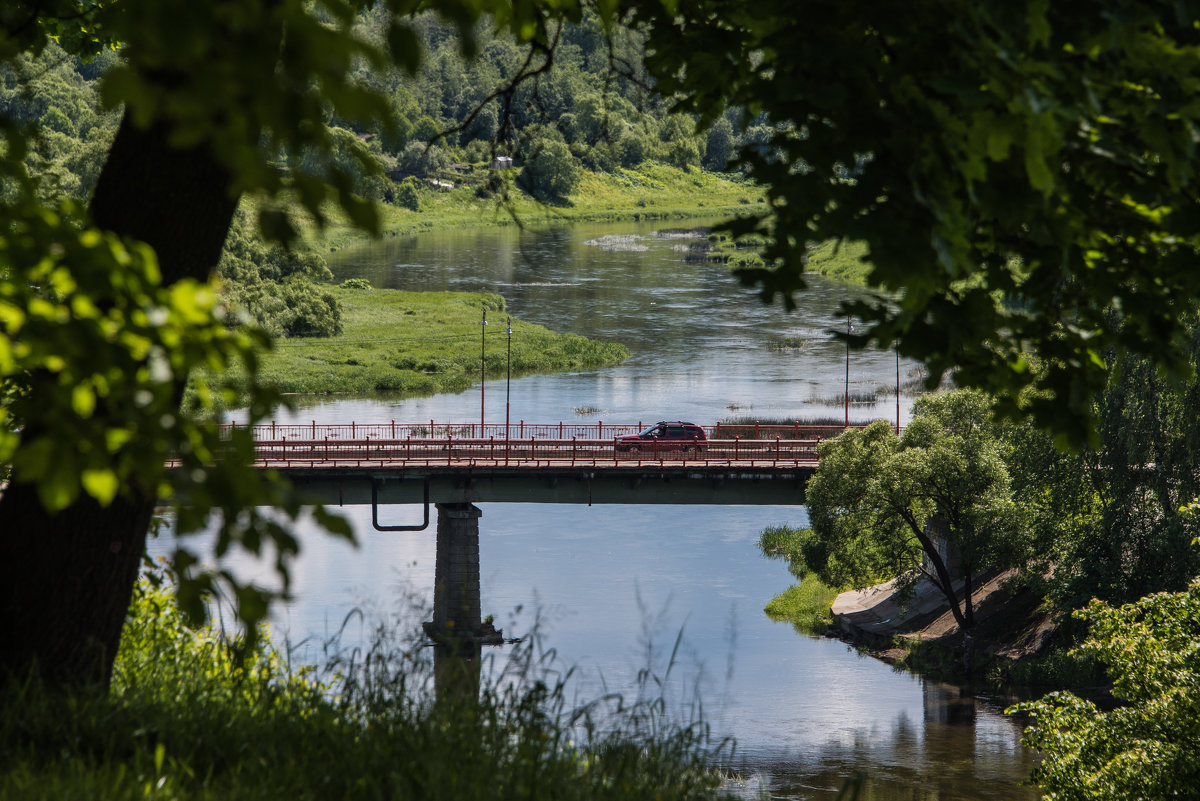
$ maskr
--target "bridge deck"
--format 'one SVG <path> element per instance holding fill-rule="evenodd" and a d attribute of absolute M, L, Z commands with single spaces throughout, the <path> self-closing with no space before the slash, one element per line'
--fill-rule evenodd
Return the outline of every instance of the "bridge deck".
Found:
<path fill-rule="evenodd" d="M 802 505 L 807 481 L 817 467 L 819 442 L 839 430 L 754 426 L 712 428 L 712 433 L 730 436 L 702 441 L 621 443 L 614 436 L 591 437 L 636 429 L 632 426 L 591 425 L 583 426 L 514 426 L 487 437 L 461 436 L 483 427 L 442 425 L 440 429 L 431 422 L 429 426 L 382 424 L 259 426 L 253 430 L 258 466 L 279 470 L 326 504 L 421 504 L 427 495 L 432 503 L 506 502 Z M 517 431 L 538 432 L 524 437 L 511 436 Z"/>

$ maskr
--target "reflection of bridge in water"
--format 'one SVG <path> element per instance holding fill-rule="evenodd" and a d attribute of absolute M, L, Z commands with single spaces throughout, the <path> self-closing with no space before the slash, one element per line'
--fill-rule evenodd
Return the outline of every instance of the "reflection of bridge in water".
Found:
<path fill-rule="evenodd" d="M 372 505 L 372 524 L 380 531 L 417 531 L 429 527 L 431 505 L 437 509 L 434 619 L 427 630 L 436 638 L 477 640 L 486 634 L 480 616 L 479 557 L 480 503 L 802 505 L 806 482 L 816 470 L 819 442 L 842 432 L 843 428 L 794 425 L 720 425 L 705 428 L 706 439 L 642 440 L 633 447 L 618 438 L 644 430 L 642 425 L 576 424 L 485 426 L 478 424 L 317 424 L 305 425 L 257 425 L 253 430 L 258 465 L 279 471 L 318 502 L 340 505 Z M 422 504 L 423 523 L 381 524 L 380 506 Z"/>

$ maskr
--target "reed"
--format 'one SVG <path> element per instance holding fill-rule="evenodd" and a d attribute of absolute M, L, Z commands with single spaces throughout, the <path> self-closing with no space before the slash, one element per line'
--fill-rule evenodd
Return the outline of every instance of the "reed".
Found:
<path fill-rule="evenodd" d="M 295 666 L 265 638 L 240 662 L 235 655 L 235 644 L 214 628 L 189 629 L 165 589 L 141 583 L 125 631 L 111 693 L 64 698 L 33 686 L 5 689 L 6 714 L 0 718 L 0 799 L 104 798 L 109 799 L 355 799 L 408 798 L 705 799 L 718 797 L 719 776 L 707 766 L 722 746 L 709 744 L 704 724 L 672 724 L 661 701 L 648 694 L 621 704 L 605 699 L 582 705 L 567 702 L 566 672 L 532 644 L 516 647 L 513 655 L 474 684 L 467 666 L 461 692 L 447 692 L 440 686 L 455 670 L 434 664 L 433 651 L 383 628 L 370 646 L 344 654 L 320 670 Z"/>

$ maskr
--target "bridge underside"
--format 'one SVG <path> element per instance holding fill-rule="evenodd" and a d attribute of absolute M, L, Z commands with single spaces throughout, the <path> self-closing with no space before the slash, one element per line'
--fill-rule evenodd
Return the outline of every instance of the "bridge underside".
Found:
<path fill-rule="evenodd" d="M 501 467 L 464 468 L 346 468 L 342 469 L 294 467 L 279 469 L 297 486 L 328 505 L 372 505 L 373 488 L 378 505 L 424 503 L 427 482 L 429 502 L 442 504 L 499 503 L 640 504 L 803 505 L 805 485 L 815 468 L 801 467 L 780 468 L 678 467 L 605 468 L 589 466 L 533 470 Z"/>

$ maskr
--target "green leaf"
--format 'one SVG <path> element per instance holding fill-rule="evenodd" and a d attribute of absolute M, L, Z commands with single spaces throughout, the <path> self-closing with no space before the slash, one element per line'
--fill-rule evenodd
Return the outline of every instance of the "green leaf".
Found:
<path fill-rule="evenodd" d="M 94 391 L 90 385 L 86 384 L 76 384 L 72 390 L 72 397 L 71 404 L 74 411 L 80 418 L 87 419 L 91 417 L 95 409 L 96 403 L 96 396 Z"/>
<path fill-rule="evenodd" d="M 110 469 L 84 469 L 81 474 L 81 482 L 85 491 L 94 498 L 103 506 L 108 506 L 115 497 L 119 488 L 119 481 L 114 471 Z"/>
<path fill-rule="evenodd" d="M 354 543 L 355 539 L 352 527 L 348 519 L 340 514 L 332 513 L 323 506 L 317 506 L 312 509 L 313 516 L 317 523 L 329 533 Z"/>
<path fill-rule="evenodd" d="M 394 19 L 389 25 L 387 37 L 388 44 L 393 60 L 402 68 L 411 75 L 415 75 L 420 68 L 421 54 L 421 42 L 409 24 Z"/>

